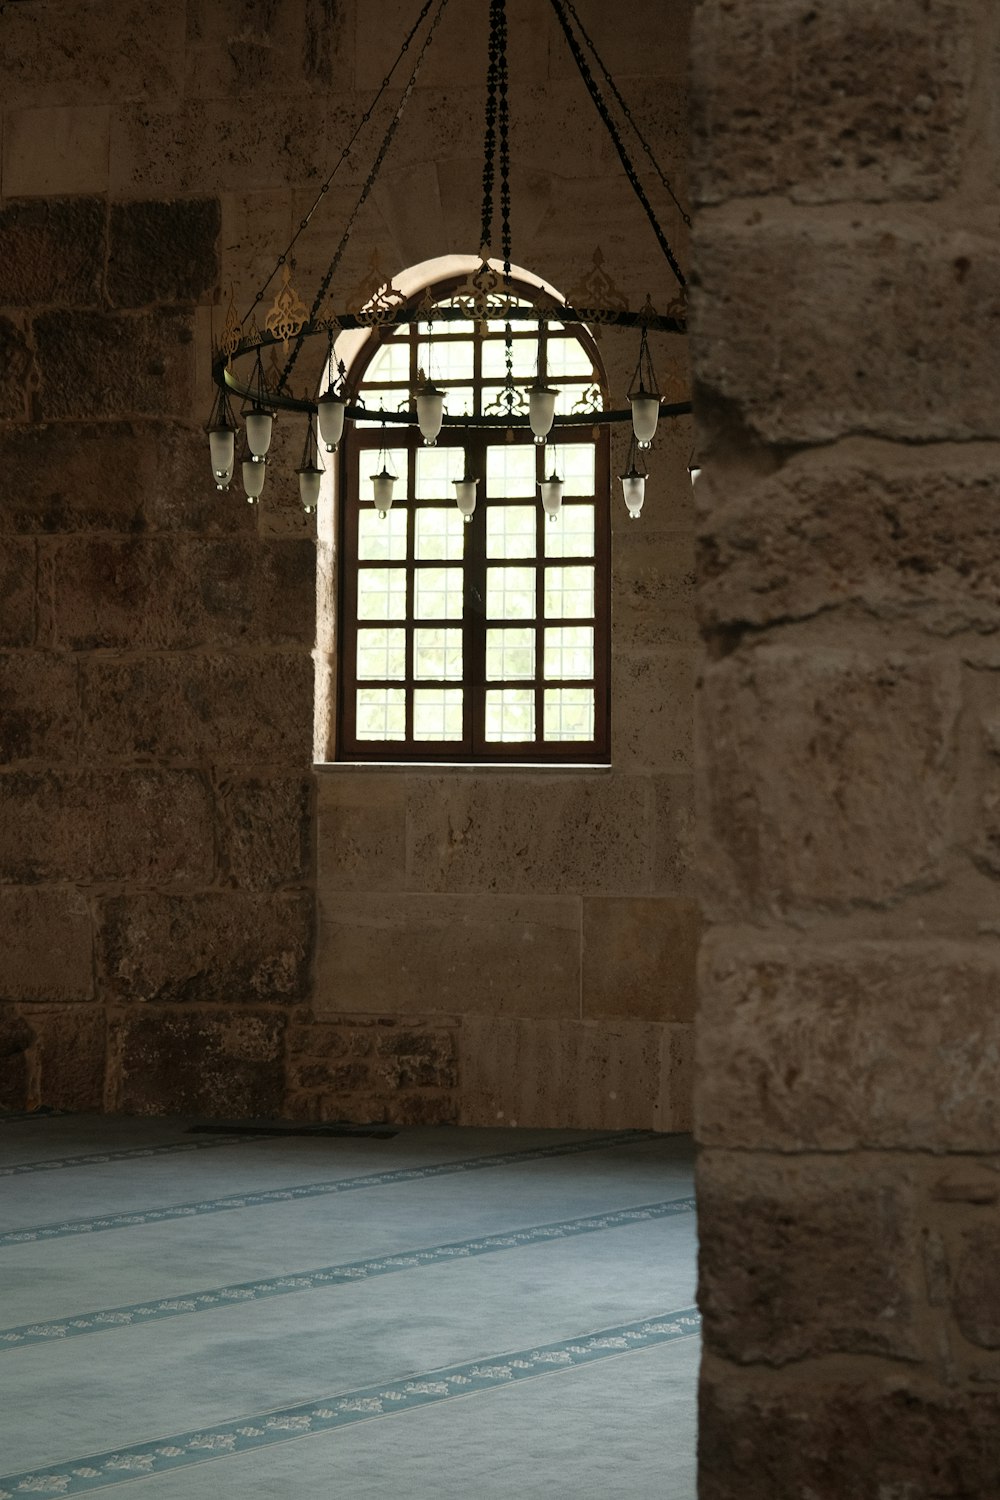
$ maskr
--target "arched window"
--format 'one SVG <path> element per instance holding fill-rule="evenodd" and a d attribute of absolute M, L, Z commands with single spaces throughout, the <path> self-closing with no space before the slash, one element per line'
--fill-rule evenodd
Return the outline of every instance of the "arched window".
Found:
<path fill-rule="evenodd" d="M 341 447 L 339 530 L 338 760 L 598 762 L 608 759 L 610 619 L 609 443 L 606 429 L 576 426 L 559 430 L 558 415 L 596 405 L 591 387 L 606 388 L 593 338 L 577 325 L 462 321 L 405 324 L 373 334 L 350 371 L 350 384 L 372 417 L 351 427 Z M 502 399 L 508 357 L 519 390 L 539 375 L 558 390 L 553 441 L 536 445 L 528 428 L 473 429 L 446 425 L 433 446 L 425 445 L 417 428 L 379 424 L 378 411 L 403 409 L 423 374 L 444 392 L 448 415 L 485 414 Z M 372 477 L 382 465 L 381 449 L 396 480 L 392 508 L 382 516 L 374 504 Z M 562 510 L 551 520 L 539 501 L 539 482 L 554 468 L 564 480 Z M 477 507 L 467 522 L 457 508 L 453 481 L 467 475 L 479 477 Z M 432 300 L 447 303 L 454 281 L 431 287 Z M 514 284 L 514 293 L 528 297 L 538 288 Z"/>

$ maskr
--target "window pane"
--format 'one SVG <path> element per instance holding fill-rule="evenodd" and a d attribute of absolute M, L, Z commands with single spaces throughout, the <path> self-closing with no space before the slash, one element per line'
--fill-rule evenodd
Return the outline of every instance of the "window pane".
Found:
<path fill-rule="evenodd" d="M 486 739 L 491 742 L 514 741 L 532 741 L 535 736 L 535 720 L 534 689 L 503 688 L 486 691 Z"/>
<path fill-rule="evenodd" d="M 368 448 L 360 451 L 358 472 L 359 484 L 359 494 L 362 502 L 373 502 L 372 476 L 380 472 L 384 461 L 390 472 L 397 476 L 397 482 L 394 489 L 394 501 L 405 500 L 408 488 L 408 451 L 402 448 L 389 448 L 383 457 L 377 448 Z"/>
<path fill-rule="evenodd" d="M 466 335 L 476 333 L 477 324 L 473 321 L 457 319 L 444 321 L 440 324 L 432 325 L 426 322 L 422 322 L 417 325 L 419 338 L 435 335 L 446 329 L 448 333 Z M 438 305 L 444 307 L 454 306 L 452 302 L 444 302 Z"/>
<path fill-rule="evenodd" d="M 486 678 L 491 681 L 533 678 L 535 673 L 535 633 L 533 628 L 488 629 L 486 645 Z"/>
<path fill-rule="evenodd" d="M 536 497 L 536 465 L 534 444 L 512 444 L 492 445 L 487 448 L 487 493 L 490 498 L 507 498 Z"/>
<path fill-rule="evenodd" d="M 594 373 L 591 359 L 581 344 L 575 338 L 551 338 L 547 345 L 547 372 L 550 377 L 571 376 L 583 376 L 592 378 Z"/>
<path fill-rule="evenodd" d="M 405 740 L 405 688 L 361 688 L 357 690 L 356 707 L 357 737 L 361 740 Z"/>
<path fill-rule="evenodd" d="M 407 514 L 405 509 L 394 509 L 383 519 L 373 508 L 361 508 L 358 514 L 358 553 L 360 561 L 405 561 L 407 542 Z"/>
<path fill-rule="evenodd" d="M 465 457 L 464 448 L 456 446 L 426 446 L 417 449 L 415 457 L 415 497 L 419 500 L 447 500 L 454 506 L 455 493 L 452 481 L 462 478 L 464 474 Z"/>
<path fill-rule="evenodd" d="M 589 626 L 549 627 L 544 630 L 544 675 L 546 679 L 574 678 L 592 678 L 594 674 L 594 628 Z"/>
<path fill-rule="evenodd" d="M 415 599 L 414 616 L 418 619 L 461 619 L 463 612 L 463 569 L 459 567 L 439 568 L 417 568 L 415 575 Z"/>
<path fill-rule="evenodd" d="M 358 569 L 358 616 L 359 620 L 402 619 L 406 617 L 406 573 L 403 567 L 387 568 L 362 567 Z"/>
<path fill-rule="evenodd" d="M 432 629 L 422 628 L 414 631 L 414 676 L 418 679 L 461 679 L 463 664 L 463 642 L 461 629 Z"/>
<path fill-rule="evenodd" d="M 389 413 L 407 409 L 409 404 L 409 386 L 399 386 L 394 389 L 382 387 L 372 388 L 363 385 L 359 394 L 368 416 L 357 420 L 357 427 L 371 428 L 378 425 L 380 407 Z"/>
<path fill-rule="evenodd" d="M 544 739 L 548 741 L 555 740 L 594 740 L 594 690 L 589 688 L 572 687 L 559 689 L 545 689 L 544 694 Z"/>
<path fill-rule="evenodd" d="M 537 367 L 537 338 L 516 338 L 512 339 L 512 368 L 514 376 L 522 380 L 534 378 Z M 507 372 L 505 339 L 501 338 L 485 342 L 483 349 L 482 364 L 483 379 L 504 381 Z"/>
<path fill-rule="evenodd" d="M 405 631 L 401 629 L 367 629 L 358 629 L 357 638 L 357 679 L 401 679 L 405 677 Z"/>
<path fill-rule="evenodd" d="M 421 342 L 418 346 L 418 366 L 437 384 L 452 380 L 472 380 L 474 376 L 474 344 L 472 340 L 440 341 L 435 339 L 431 342 Z"/>
<path fill-rule="evenodd" d="M 590 504 L 564 504 L 555 520 L 548 520 L 544 527 L 545 555 L 549 557 L 571 556 L 594 557 L 594 506 Z"/>
<path fill-rule="evenodd" d="M 410 382 L 410 353 L 409 342 L 405 335 L 393 339 L 375 356 L 367 368 L 364 385 L 380 386 L 393 382 Z"/>
<path fill-rule="evenodd" d="M 536 612 L 536 573 L 533 568 L 513 567 L 489 567 L 487 571 L 487 616 L 492 619 L 533 619 Z"/>
<path fill-rule="evenodd" d="M 430 688 L 414 690 L 414 740 L 460 740 L 463 735 L 463 689 Z"/>
<path fill-rule="evenodd" d="M 454 503 L 447 507 L 418 507 L 415 516 L 416 531 L 415 556 L 417 560 L 461 561 L 464 553 L 465 525 L 462 516 Z"/>
<path fill-rule="evenodd" d="M 446 416 L 465 416 L 473 414 L 475 397 L 472 385 L 451 385 L 439 380 L 438 384 L 445 394 L 444 409 Z"/>
<path fill-rule="evenodd" d="M 581 495 L 593 496 L 595 492 L 595 446 L 591 443 L 549 444 L 546 459 L 546 467 L 554 463 L 557 471 L 563 479 L 564 486 L 563 491 L 564 496 Z"/>
<path fill-rule="evenodd" d="M 585 618 L 594 616 L 594 566 L 570 566 L 566 567 L 546 567 L 545 572 L 545 614 L 547 618 Z"/>
<path fill-rule="evenodd" d="M 534 506 L 514 506 L 490 504 L 486 511 L 487 557 L 492 558 L 534 557 L 536 552 L 536 510 Z"/>

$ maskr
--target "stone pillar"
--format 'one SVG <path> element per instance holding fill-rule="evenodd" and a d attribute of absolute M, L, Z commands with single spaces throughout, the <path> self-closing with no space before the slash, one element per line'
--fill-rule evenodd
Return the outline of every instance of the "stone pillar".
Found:
<path fill-rule="evenodd" d="M 701 1500 L 913 1500 L 1000 1495 L 1000 452 L 998 77 L 1000 14 L 990 0 L 899 0 L 881 7 L 850 0 L 702 0 L 693 43 L 697 287 L 693 311 L 693 356 L 704 469 L 700 482 L 700 612 L 706 652 L 700 698 L 700 809 L 704 897 L 710 928 L 702 949 L 697 1109 L 705 1351 L 701 1389 Z"/>

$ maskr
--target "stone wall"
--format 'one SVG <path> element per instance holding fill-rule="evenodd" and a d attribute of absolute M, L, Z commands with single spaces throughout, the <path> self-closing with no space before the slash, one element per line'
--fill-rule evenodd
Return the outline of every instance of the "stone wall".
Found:
<path fill-rule="evenodd" d="M 710 926 L 702 950 L 696 1117 L 706 1350 L 702 1378 L 702 1500 L 924 1500 L 1000 1494 L 1000 1307 L 995 1273 L 1000 1242 L 998 727 L 1000 711 L 1000 365 L 997 360 L 999 14 L 989 0 L 888 5 L 703 0 L 693 39 L 697 288 L 692 319 L 697 410 L 706 446 L 700 505 L 699 608 L 708 653 L 700 699 L 699 814 L 703 897 Z"/>

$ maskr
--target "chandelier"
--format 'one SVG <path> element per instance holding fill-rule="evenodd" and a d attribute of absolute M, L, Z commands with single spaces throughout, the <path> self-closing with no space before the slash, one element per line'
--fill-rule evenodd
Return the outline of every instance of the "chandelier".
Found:
<path fill-rule="evenodd" d="M 612 108 L 594 76 L 600 74 L 612 101 L 687 226 L 691 222 L 570 0 L 549 0 L 569 49 L 629 183 L 650 224 L 677 289 L 660 311 L 648 296 L 640 309 L 631 310 L 596 251 L 592 269 L 565 299 L 541 286 L 527 299 L 522 285 L 513 290 L 509 135 L 510 125 L 506 0 L 490 0 L 480 244 L 476 267 L 445 301 L 433 300 L 429 288 L 419 300 L 409 299 L 376 269 L 374 282 L 347 306 L 339 305 L 332 289 L 354 228 L 378 178 L 449 0 L 426 0 L 394 62 L 292 238 L 242 317 L 232 294 L 221 337 L 213 345 L 213 380 L 217 390 L 207 428 L 213 477 L 219 490 L 227 490 L 239 463 L 246 499 L 254 504 L 263 492 L 274 420 L 280 411 L 305 417 L 305 436 L 298 480 L 301 503 L 308 513 L 316 508 L 324 471 L 322 455 L 336 453 L 348 422 L 379 420 L 383 435 L 391 424 L 417 425 L 425 443 L 434 444 L 443 429 L 530 429 L 536 443 L 545 444 L 553 430 L 631 422 L 630 446 L 621 482 L 628 513 L 637 519 L 645 502 L 646 458 L 661 419 L 690 414 L 690 401 L 666 402 L 659 389 L 649 348 L 649 334 L 686 332 L 686 281 L 639 176 Z M 363 404 L 335 350 L 339 334 L 355 330 L 378 333 L 416 322 L 428 329 L 470 319 L 481 329 L 502 323 L 506 331 L 506 377 L 497 399 L 481 414 L 449 415 L 445 395 L 422 370 L 405 409 L 372 413 Z M 638 354 L 625 408 L 605 408 L 598 387 L 570 412 L 556 415 L 557 390 L 540 377 L 522 389 L 512 376 L 512 329 L 525 321 L 537 324 L 540 337 L 549 325 L 579 325 L 638 333 Z M 396 107 L 329 263 L 307 307 L 292 284 L 295 248 L 412 47 L 417 53 Z M 292 386 L 300 355 L 308 339 L 325 340 L 324 375 L 318 396 Z M 384 441 L 379 470 L 372 477 L 372 501 L 382 516 L 390 509 L 395 478 L 384 458 Z M 560 512 L 563 481 L 554 467 L 539 483 L 541 504 L 552 519 Z M 475 509 L 478 478 L 467 471 L 454 482 L 457 507 L 467 521 Z M 276 278 L 280 283 L 261 325 L 257 317 Z M 241 402 L 242 430 L 234 413 L 233 398 Z M 500 255 L 491 253 L 498 220 Z"/>

